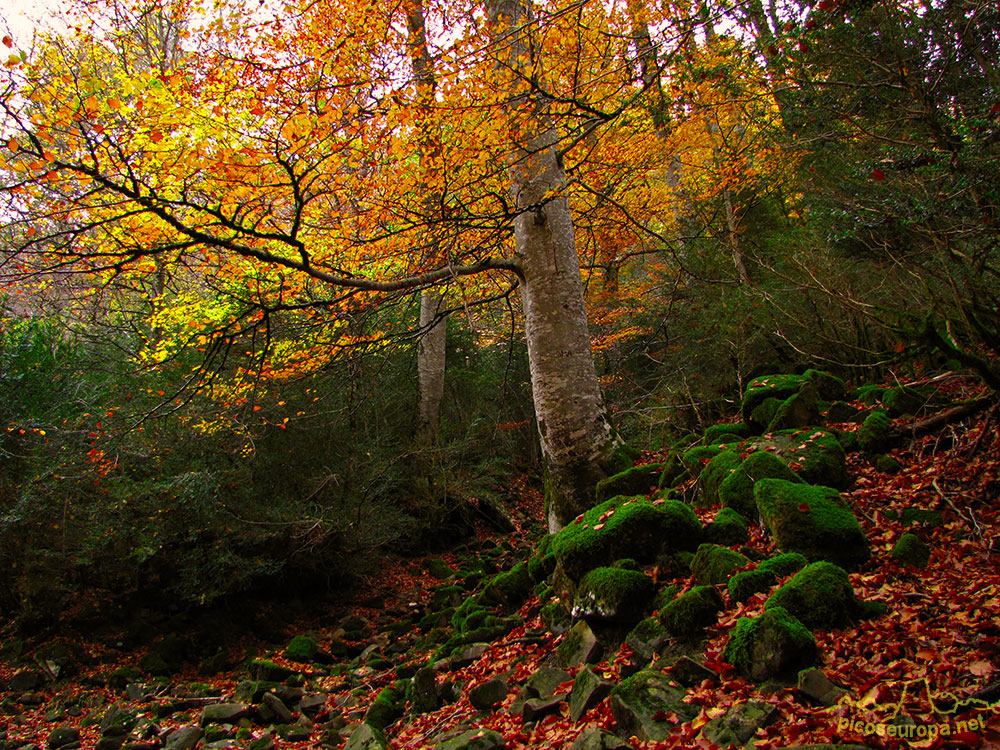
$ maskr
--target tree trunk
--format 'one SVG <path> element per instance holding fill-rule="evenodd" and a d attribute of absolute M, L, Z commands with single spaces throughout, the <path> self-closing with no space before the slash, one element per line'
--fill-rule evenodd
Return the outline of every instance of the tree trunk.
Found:
<path fill-rule="evenodd" d="M 622 466 L 623 447 L 607 419 L 592 355 L 574 228 L 565 189 L 566 174 L 557 147 L 557 134 L 545 111 L 544 101 L 527 93 L 517 97 L 527 67 L 532 65 L 529 13 L 522 0 L 487 0 L 486 4 L 500 55 L 499 66 L 513 72 L 511 115 L 519 121 L 512 129 L 512 152 L 510 158 L 511 195 L 518 211 L 514 220 L 516 255 L 522 271 L 521 287 L 533 398 L 546 472 L 546 504 L 549 529 L 553 534 L 594 503 L 595 483 Z"/>
<path fill-rule="evenodd" d="M 442 296 L 434 291 L 424 291 L 420 299 L 420 327 L 424 332 L 418 346 L 417 364 L 418 380 L 418 407 L 415 439 L 418 447 L 432 447 L 437 441 L 440 407 L 444 389 L 446 350 L 446 316 L 435 321 L 443 302 Z"/>

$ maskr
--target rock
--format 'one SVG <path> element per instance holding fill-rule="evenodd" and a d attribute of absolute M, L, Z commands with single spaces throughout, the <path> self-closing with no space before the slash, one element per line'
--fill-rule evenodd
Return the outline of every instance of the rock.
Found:
<path fill-rule="evenodd" d="M 237 684 L 234 693 L 234 697 L 237 702 L 250 703 L 259 703 L 262 699 L 265 693 L 278 689 L 280 683 L 273 681 L 251 680 L 243 680 Z"/>
<path fill-rule="evenodd" d="M 918 537 L 910 532 L 901 536 L 890 553 L 892 557 L 902 563 L 920 568 L 925 568 L 929 562 L 931 551 L 929 546 Z"/>
<path fill-rule="evenodd" d="M 103 736 L 123 736 L 129 733 L 136 725 L 138 721 L 138 717 L 136 712 L 118 704 L 114 704 L 105 712 L 99 723 L 99 728 Z"/>
<path fill-rule="evenodd" d="M 556 695 L 546 697 L 532 698 L 525 701 L 521 708 L 521 715 L 524 722 L 529 723 L 538 721 L 548 715 L 559 712 L 561 704 L 565 702 L 569 694 L 567 693 L 561 693 Z"/>
<path fill-rule="evenodd" d="M 263 659 L 253 659 L 248 666 L 248 670 L 250 677 L 256 680 L 265 681 L 281 682 L 298 673 L 294 670 Z"/>
<path fill-rule="evenodd" d="M 608 566 L 616 560 L 624 558 L 633 558 L 642 563 L 653 562 L 660 553 L 695 549 L 701 535 L 701 525 L 691 508 L 678 501 L 659 499 L 652 501 L 640 496 L 632 497 L 618 496 L 594 507 L 579 516 L 553 537 L 552 547 L 559 565 L 572 581 L 579 581 L 587 571 L 597 567 Z"/>
<path fill-rule="evenodd" d="M 241 719 L 248 717 L 250 714 L 250 709 L 248 705 L 241 703 L 222 703 L 205 706 L 202 712 L 200 726 L 205 727 L 214 724 L 234 724 Z"/>
<path fill-rule="evenodd" d="M 861 450 L 871 453 L 884 453 L 891 445 L 891 430 L 892 424 L 890 418 L 884 410 L 878 409 L 872 411 L 865 419 L 858 433 L 858 446 Z"/>
<path fill-rule="evenodd" d="M 195 726 L 183 726 L 172 731 L 166 736 L 164 750 L 192 750 L 197 744 L 204 734 L 203 730 L 199 727 Z"/>
<path fill-rule="evenodd" d="M 735 602 L 745 602 L 758 593 L 769 591 L 777 582 L 776 576 L 772 572 L 758 568 L 756 569 L 737 573 L 730 579 L 727 586 L 731 600 Z"/>
<path fill-rule="evenodd" d="M 116 737 L 101 737 L 94 746 L 94 750 L 119 750 L 124 744 L 126 737 L 124 735 Z"/>
<path fill-rule="evenodd" d="M 379 729 L 384 729 L 403 716 L 404 712 L 403 704 L 405 700 L 405 693 L 394 685 L 381 689 L 376 698 L 369 706 L 365 715 L 365 722 Z"/>
<path fill-rule="evenodd" d="M 364 722 L 354 730 L 350 735 L 343 749 L 344 750 L 385 750 L 388 744 L 385 736 L 382 730 L 376 728 Z"/>
<path fill-rule="evenodd" d="M 80 671 L 77 662 L 66 643 L 60 642 L 45 643 L 35 651 L 34 661 L 51 679 L 55 680 L 74 676 Z"/>
<path fill-rule="evenodd" d="M 773 417 L 773 413 L 763 420 L 760 414 L 753 413 L 767 401 L 772 399 L 780 403 L 797 394 L 806 381 L 803 376 L 778 374 L 771 374 L 752 379 L 744 391 L 741 407 L 741 411 L 744 421 L 752 428 L 762 431 Z"/>
<path fill-rule="evenodd" d="M 477 661 L 490 649 L 490 643 L 473 643 L 466 646 L 456 655 L 451 658 L 449 663 L 451 670 L 458 670 L 469 666 Z"/>
<path fill-rule="evenodd" d="M 878 471 L 889 474 L 896 474 L 902 469 L 902 465 L 900 461 L 894 457 L 889 455 L 879 454 L 874 457 L 873 464 Z"/>
<path fill-rule="evenodd" d="M 698 549 L 691 564 L 692 576 L 696 582 L 705 585 L 723 584 L 728 581 L 734 569 L 747 565 L 751 561 L 743 555 L 720 545 L 710 544 L 701 544 Z"/>
<path fill-rule="evenodd" d="M 283 653 L 284 658 L 296 663 L 307 664 L 312 664 L 318 650 L 318 645 L 315 640 L 304 635 L 296 635 L 290 640 Z"/>
<path fill-rule="evenodd" d="M 858 416 L 859 410 L 855 407 L 844 401 L 834 401 L 827 410 L 825 414 L 825 421 L 832 424 L 848 422 L 853 420 Z"/>
<path fill-rule="evenodd" d="M 698 506 L 706 508 L 720 503 L 719 492 L 720 485 L 739 467 L 741 460 L 738 453 L 733 450 L 725 449 L 714 456 L 704 467 L 698 477 Z"/>
<path fill-rule="evenodd" d="M 597 728 L 591 728 L 581 733 L 570 747 L 570 750 L 632 750 L 632 746 L 617 736 L 601 729 Z"/>
<path fill-rule="evenodd" d="M 668 671 L 670 677 L 679 684 L 686 687 L 697 687 L 707 680 L 714 684 L 718 679 L 718 673 L 687 656 L 681 656 Z"/>
<path fill-rule="evenodd" d="M 79 746 L 80 736 L 80 730 L 74 727 L 64 726 L 54 728 L 50 733 L 47 740 L 47 747 L 50 750 L 57 750 L 72 745 Z"/>
<path fill-rule="evenodd" d="M 649 617 L 639 622 L 626 637 L 626 642 L 639 658 L 647 663 L 671 640 L 671 635 L 656 617 Z"/>
<path fill-rule="evenodd" d="M 723 652 L 723 658 L 745 676 L 756 681 L 763 681 L 771 678 L 787 676 L 812 665 L 816 659 L 816 642 L 812 634 L 802 623 L 781 607 L 775 607 L 754 618 L 741 617 L 733 628 Z"/>
<path fill-rule="evenodd" d="M 652 579 L 639 571 L 607 567 L 599 567 L 588 571 L 580 582 L 574 599 L 571 613 L 572 617 L 619 623 L 635 623 L 640 619 L 652 600 L 655 590 Z"/>
<path fill-rule="evenodd" d="M 258 712 L 265 724 L 290 724 L 293 720 L 293 714 L 288 708 L 277 696 L 269 692 L 263 695 L 260 705 L 258 707 Z"/>
<path fill-rule="evenodd" d="M 443 740 L 434 746 L 436 750 L 506 750 L 506 745 L 502 735 L 495 731 L 480 729 L 473 729 Z"/>
<path fill-rule="evenodd" d="M 470 701 L 474 708 L 481 711 L 492 711 L 496 705 L 503 701 L 509 691 L 508 684 L 503 679 L 497 678 L 493 678 L 469 690 L 468 694 Z"/>
<path fill-rule="evenodd" d="M 556 662 L 565 667 L 571 667 L 583 664 L 596 663 L 601 652 L 601 648 L 594 633 L 584 620 L 574 624 L 572 629 L 566 633 L 556 651 Z"/>
<path fill-rule="evenodd" d="M 801 671 L 798 676 L 798 690 L 821 705 L 829 707 L 836 705 L 841 697 L 848 694 L 847 690 L 835 684 L 817 667 Z"/>
<path fill-rule="evenodd" d="M 303 742 L 309 739 L 311 735 L 311 729 L 302 725 L 292 724 L 279 724 L 274 728 L 280 738 L 285 741 L 290 743 Z"/>
<path fill-rule="evenodd" d="M 298 709 L 304 716 L 314 717 L 322 711 L 326 704 L 328 697 L 326 694 L 318 693 L 303 695 L 298 704 Z"/>
<path fill-rule="evenodd" d="M 747 519 L 756 519 L 758 514 L 753 494 L 754 484 L 762 479 L 775 478 L 793 482 L 802 481 L 794 471 L 782 460 L 766 450 L 756 450 L 746 457 L 737 469 L 720 485 L 719 492 L 720 501 L 724 507 L 731 508 Z"/>
<path fill-rule="evenodd" d="M 843 502 L 838 492 L 833 488 L 798 484 L 777 479 L 763 479 L 755 485 L 754 493 L 759 513 L 779 549 L 784 552 L 799 552 L 811 561 L 826 560 L 851 570 L 868 560 L 871 554 L 868 540 L 855 517 Z"/>
<path fill-rule="evenodd" d="M 750 431 L 746 424 L 740 423 L 732 423 L 728 424 L 718 424 L 712 425 L 705 429 L 702 441 L 704 445 L 711 445 L 729 442 L 737 443 L 743 439 L 750 437 Z"/>
<path fill-rule="evenodd" d="M 723 609 L 723 602 L 719 593 L 711 586 L 697 586 L 667 604 L 659 613 L 658 619 L 668 632 L 679 638 L 691 638 L 701 633 L 706 626 L 716 623 L 718 612 Z"/>
<path fill-rule="evenodd" d="M 931 400 L 928 393 L 915 388 L 902 386 L 889 389 L 882 394 L 881 403 L 888 409 L 890 417 L 898 417 L 906 415 L 915 415 L 923 409 Z"/>
<path fill-rule="evenodd" d="M 810 428 L 799 430 L 785 430 L 748 441 L 747 448 L 752 451 L 772 453 L 787 465 L 803 482 L 845 489 L 850 485 L 851 479 L 846 466 L 846 455 L 840 442 L 832 432 L 823 429 Z"/>
<path fill-rule="evenodd" d="M 774 556 L 765 560 L 758 565 L 757 570 L 769 572 L 778 578 L 783 578 L 796 572 L 807 565 L 809 562 L 805 556 L 799 553 L 782 553 Z"/>
<path fill-rule="evenodd" d="M 657 488 L 659 480 L 664 468 L 662 464 L 656 463 L 635 466 L 601 480 L 596 485 L 595 493 L 597 502 L 601 503 L 615 496 L 625 496 L 646 495 Z"/>
<path fill-rule="evenodd" d="M 44 684 L 45 680 L 44 676 L 39 672 L 32 670 L 20 670 L 8 679 L 8 688 L 11 693 L 21 693 L 34 691 L 40 688 Z"/>
<path fill-rule="evenodd" d="M 743 745 L 756 733 L 757 729 L 768 726 L 778 715 L 778 709 L 767 702 L 751 701 L 732 706 L 724 715 L 712 720 L 703 728 L 702 733 L 706 739 L 723 749 Z"/>
<path fill-rule="evenodd" d="M 674 727 L 692 719 L 698 714 L 699 709 L 683 702 L 684 692 L 670 684 L 666 675 L 655 670 L 643 669 L 625 680 L 612 691 L 610 702 L 611 711 L 622 733 L 629 736 L 634 735 L 641 740 L 654 742 L 667 739 Z"/>
<path fill-rule="evenodd" d="M 247 750 L 275 750 L 276 746 L 273 737 L 266 735 L 250 741 L 247 745 Z"/>
<path fill-rule="evenodd" d="M 747 543 L 749 539 L 749 531 L 746 521 L 742 515 L 731 507 L 724 507 L 716 516 L 712 523 L 705 530 L 705 541 L 716 545 L 729 546 Z"/>
<path fill-rule="evenodd" d="M 612 682 L 601 678 L 588 666 L 584 666 L 578 673 L 575 679 L 569 697 L 570 719 L 575 722 L 579 721 L 585 713 L 605 699 L 610 693 L 614 686 Z"/>
<path fill-rule="evenodd" d="M 824 560 L 806 566 L 783 585 L 765 602 L 765 609 L 781 607 L 809 628 L 829 630 L 845 627 L 855 620 L 884 612 L 883 608 L 877 604 L 866 606 L 857 601 L 847 573 L 841 568 Z"/>
<path fill-rule="evenodd" d="M 920 524 L 929 528 L 935 528 L 942 525 L 942 518 L 939 511 L 911 507 L 903 509 L 900 520 L 903 526 L 908 526 L 912 524 Z"/>
<path fill-rule="evenodd" d="M 525 688 L 529 697 L 550 697 L 559 692 L 566 692 L 559 690 L 562 686 L 574 680 L 573 676 L 567 671 L 550 667 L 541 667 L 529 677 L 525 684 Z"/>
<path fill-rule="evenodd" d="M 440 707 L 441 701 L 436 680 L 436 672 L 430 667 L 424 666 L 416 672 L 407 688 L 406 699 L 411 703 L 411 710 L 413 714 L 421 714 L 433 711 Z"/>
<path fill-rule="evenodd" d="M 495 576 L 484 590 L 484 594 L 490 601 L 514 607 L 521 605 L 530 594 L 534 584 L 530 574 L 527 562 L 520 562 L 509 571 Z"/>

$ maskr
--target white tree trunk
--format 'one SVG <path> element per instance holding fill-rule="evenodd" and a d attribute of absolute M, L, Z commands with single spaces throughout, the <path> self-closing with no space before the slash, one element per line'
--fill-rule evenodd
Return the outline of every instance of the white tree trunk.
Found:
<path fill-rule="evenodd" d="M 573 224 L 565 188 L 566 174 L 557 147 L 557 134 L 541 103 L 536 102 L 529 121 L 518 120 L 510 160 L 511 192 L 518 212 L 514 221 L 516 255 L 522 271 L 521 288 L 534 405 L 546 472 L 546 496 L 549 531 L 554 533 L 595 502 L 595 483 L 621 467 L 622 445 L 608 422 L 593 360 Z M 529 13 L 522 0 L 486 0 L 503 68 L 521 73 L 530 63 L 530 26 L 524 23 Z M 530 104 L 527 97 L 513 106 L 522 107 Z M 514 117 L 524 116 L 522 108 Z"/>

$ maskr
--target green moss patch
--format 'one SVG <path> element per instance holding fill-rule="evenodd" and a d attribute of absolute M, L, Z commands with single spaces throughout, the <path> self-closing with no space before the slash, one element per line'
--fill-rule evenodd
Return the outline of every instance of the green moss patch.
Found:
<path fill-rule="evenodd" d="M 806 566 L 776 591 L 765 603 L 765 609 L 782 607 L 809 627 L 825 630 L 847 627 L 860 611 L 846 571 L 834 564 L 824 561 L 819 561 Z"/>
<path fill-rule="evenodd" d="M 806 429 L 781 431 L 748 441 L 747 447 L 751 450 L 769 452 L 778 457 L 805 482 L 843 489 L 849 485 L 850 481 L 846 466 L 846 455 L 842 446 L 834 434 L 826 430 L 810 428 Z"/>
<path fill-rule="evenodd" d="M 741 554 L 722 546 L 713 544 L 701 544 L 698 549 L 691 564 L 692 577 L 699 583 L 709 585 L 727 583 L 734 569 L 744 566 L 750 562 L 748 558 Z"/>
<path fill-rule="evenodd" d="M 891 551 L 891 556 L 902 563 L 924 569 L 928 564 L 931 552 L 930 547 L 914 534 L 909 533 L 902 535 Z"/>
<path fill-rule="evenodd" d="M 865 452 L 880 453 L 888 449 L 891 444 L 890 436 L 891 420 L 884 410 L 879 409 L 871 412 L 865 419 L 858 433 L 858 447 Z"/>
<path fill-rule="evenodd" d="M 645 495 L 656 489 L 659 484 L 659 480 L 664 468 L 663 464 L 656 463 L 632 467 L 609 477 L 598 482 L 595 493 L 597 502 L 601 503 L 617 495 Z"/>
<path fill-rule="evenodd" d="M 719 503 L 719 485 L 738 469 L 741 462 L 739 455 L 736 451 L 727 449 L 720 452 L 708 462 L 700 473 L 698 482 L 699 490 L 698 504 L 702 507 L 709 507 Z"/>
<path fill-rule="evenodd" d="M 870 549 L 868 541 L 857 520 L 834 489 L 789 482 L 778 479 L 763 479 L 755 485 L 755 500 L 761 517 L 779 549 L 784 552 L 799 552 L 811 561 L 827 560 L 850 570 L 870 559 Z"/>
<path fill-rule="evenodd" d="M 760 563 L 757 570 L 764 570 L 773 573 L 776 577 L 781 578 L 785 577 L 794 573 L 806 566 L 808 562 L 807 558 L 802 554 L 793 552 L 776 555 Z"/>
<path fill-rule="evenodd" d="M 717 590 L 711 586 L 698 586 L 672 600 L 659 611 L 658 619 L 667 631 L 676 637 L 685 638 L 695 636 L 717 621 L 718 612 L 723 609 L 723 601 Z"/>
<path fill-rule="evenodd" d="M 813 665 L 816 660 L 816 641 L 811 632 L 797 619 L 782 607 L 775 607 L 754 618 L 740 618 L 734 627 L 723 651 L 723 658 L 745 676 L 757 682 L 776 677 L 793 675 L 801 669 Z"/>
<path fill-rule="evenodd" d="M 777 582 L 777 578 L 772 571 L 757 569 L 740 572 L 731 577 L 728 582 L 728 589 L 731 600 L 735 602 L 745 602 L 758 593 L 769 591 Z"/>
<path fill-rule="evenodd" d="M 652 579 L 639 571 L 609 567 L 600 567 L 589 571 L 580 582 L 573 603 L 572 614 L 574 618 L 597 619 L 611 622 L 632 623 L 639 621 L 652 601 L 655 589 Z"/>
<path fill-rule="evenodd" d="M 726 507 L 721 510 L 705 531 L 705 538 L 707 542 L 725 546 L 731 546 L 746 543 L 749 539 L 749 529 L 746 521 L 742 515 L 732 508 Z"/>

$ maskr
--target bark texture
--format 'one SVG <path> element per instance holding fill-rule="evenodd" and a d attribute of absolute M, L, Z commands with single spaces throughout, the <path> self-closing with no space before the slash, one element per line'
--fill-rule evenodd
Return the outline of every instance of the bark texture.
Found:
<path fill-rule="evenodd" d="M 539 96 L 539 69 L 532 57 L 530 10 L 521 0 L 489 0 L 486 4 L 494 30 L 499 68 L 509 70 L 511 90 L 510 114 L 514 122 L 510 163 L 511 193 L 517 212 L 514 222 L 516 253 L 522 273 L 521 289 L 534 405 L 546 471 L 546 494 L 549 531 L 554 533 L 595 502 L 594 487 L 601 478 L 622 467 L 623 447 L 608 422 L 593 360 L 573 223 L 565 188 L 566 174 L 557 146 L 558 134 L 546 114 L 543 96 Z"/>
<path fill-rule="evenodd" d="M 420 328 L 426 330 L 419 343 L 417 361 L 418 383 L 418 408 L 416 430 L 416 442 L 419 447 L 429 447 L 434 445 L 437 441 L 440 407 L 444 389 L 446 353 L 446 317 L 437 318 L 443 303 L 442 296 L 432 291 L 425 291 L 420 298 Z"/>

